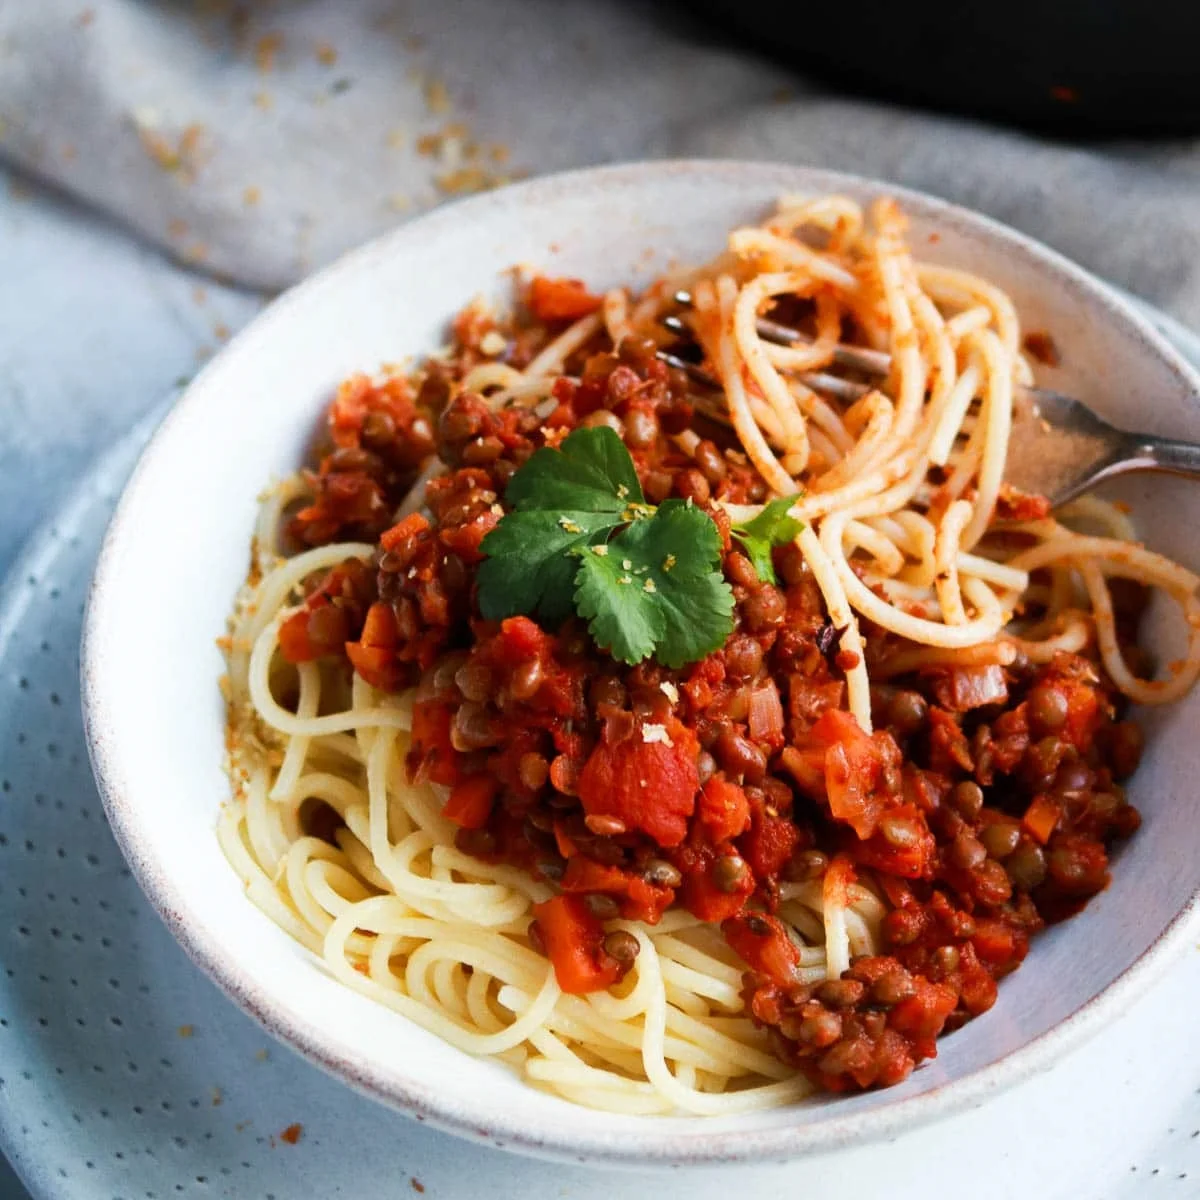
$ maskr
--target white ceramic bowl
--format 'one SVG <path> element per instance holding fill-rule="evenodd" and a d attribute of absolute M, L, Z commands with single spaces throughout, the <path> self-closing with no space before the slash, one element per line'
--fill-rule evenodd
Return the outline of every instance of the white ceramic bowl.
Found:
<path fill-rule="evenodd" d="M 537 263 L 550 273 L 581 276 L 597 287 L 648 280 L 671 262 L 702 261 L 719 248 L 732 225 L 762 216 L 781 192 L 897 194 L 913 220 L 912 240 L 920 256 L 968 267 L 1001 283 L 1014 296 L 1026 328 L 1052 332 L 1063 364 L 1045 378 L 1128 425 L 1200 440 L 1200 380 L 1158 334 L 1115 293 L 1051 251 L 984 218 L 921 195 L 827 172 L 762 164 L 683 162 L 605 168 L 543 179 L 441 208 L 348 256 L 278 300 L 207 367 L 178 402 L 146 450 L 116 512 L 99 560 L 86 624 L 82 692 L 93 764 L 112 826 L 143 888 L 185 950 L 250 1014 L 309 1058 L 368 1094 L 458 1134 L 531 1153 L 590 1162 L 665 1164 L 779 1159 L 880 1137 L 969 1105 L 1043 1067 L 1126 1007 L 1195 933 L 1200 830 L 1192 799 L 1200 764 L 1200 693 L 1150 718 L 1148 753 L 1132 790 L 1146 823 L 1116 861 L 1113 885 L 1079 917 L 1037 938 L 1025 966 L 1002 984 L 996 1008 L 942 1042 L 940 1056 L 897 1088 L 858 1096 L 814 1099 L 797 1108 L 724 1119 L 622 1117 L 576 1107 L 528 1087 L 496 1063 L 474 1060 L 335 981 L 249 902 L 219 848 L 213 827 L 228 785 L 222 771 L 223 709 L 216 682 L 223 665 L 214 643 L 245 570 L 257 495 L 269 478 L 294 470 L 323 407 L 344 374 L 433 348 L 452 313 L 477 293 L 503 294 L 505 270 L 517 263 Z M 1145 475 L 1125 489 L 1151 545 L 1196 566 L 1200 488 Z"/>

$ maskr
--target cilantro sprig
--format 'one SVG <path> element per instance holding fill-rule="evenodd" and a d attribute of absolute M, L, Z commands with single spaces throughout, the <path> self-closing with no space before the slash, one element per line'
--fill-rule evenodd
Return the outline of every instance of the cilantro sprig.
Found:
<path fill-rule="evenodd" d="M 734 522 L 731 531 L 732 538 L 737 541 L 750 560 L 760 579 L 773 584 L 778 582 L 771 555 L 772 547 L 792 541 L 803 529 L 803 522 L 789 515 L 791 508 L 800 497 L 794 495 L 770 501 L 755 517 L 743 522 Z"/>
<path fill-rule="evenodd" d="M 512 476 L 504 498 L 511 509 L 480 544 L 485 558 L 478 572 L 480 610 L 486 618 L 496 620 L 519 614 L 533 615 L 552 625 L 575 613 L 587 621 L 593 640 L 615 658 L 631 665 L 652 656 L 665 666 L 676 667 L 698 660 L 723 645 L 733 628 L 734 596 L 721 571 L 721 535 L 710 515 L 686 502 L 671 499 L 658 506 L 647 504 L 628 450 L 612 430 L 604 426 L 574 430 L 557 449 L 542 447 Z M 786 514 L 794 499 L 774 501 L 752 520 L 734 526 L 733 533 L 763 579 L 775 582 L 770 548 L 794 537 L 801 524 Z"/>

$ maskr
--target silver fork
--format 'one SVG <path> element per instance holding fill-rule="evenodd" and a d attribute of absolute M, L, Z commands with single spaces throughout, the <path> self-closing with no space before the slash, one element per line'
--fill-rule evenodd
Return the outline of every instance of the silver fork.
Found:
<path fill-rule="evenodd" d="M 1020 490 L 1046 496 L 1056 508 L 1105 480 L 1132 471 L 1160 471 L 1200 479 L 1200 444 L 1126 431 L 1107 423 L 1079 400 L 1048 389 L 1022 388 L 1015 408 L 1005 479 Z M 891 370 L 889 355 L 865 348 L 840 345 L 834 351 L 834 363 L 871 378 L 882 378 Z M 825 372 L 810 372 L 799 377 L 811 388 L 844 400 L 854 400 L 866 392 L 872 385 Z M 710 390 L 721 390 L 720 381 L 706 370 L 667 351 L 660 351 L 658 357 Z M 761 337 L 780 345 L 811 342 L 805 334 L 764 318 L 756 324 Z M 685 337 L 691 334 L 684 319 L 670 315 L 661 321 L 667 328 Z M 682 290 L 673 297 L 682 306 L 691 307 L 692 296 Z M 722 420 L 722 413 L 715 406 L 704 404 L 702 409 L 711 417 Z"/>

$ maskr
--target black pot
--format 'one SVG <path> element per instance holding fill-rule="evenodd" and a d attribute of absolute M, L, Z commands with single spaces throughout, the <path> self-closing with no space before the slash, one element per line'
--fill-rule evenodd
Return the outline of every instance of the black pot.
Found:
<path fill-rule="evenodd" d="M 687 6 L 805 72 L 868 95 L 1072 135 L 1165 134 L 1200 132 L 1200 0 L 833 0 L 809 5 L 792 0 L 702 0 Z"/>

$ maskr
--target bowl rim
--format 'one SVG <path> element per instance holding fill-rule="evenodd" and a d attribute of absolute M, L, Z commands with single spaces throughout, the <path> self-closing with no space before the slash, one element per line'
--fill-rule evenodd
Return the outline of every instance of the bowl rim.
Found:
<path fill-rule="evenodd" d="M 101 642 L 106 625 L 115 548 L 133 535 L 127 518 L 142 489 L 147 463 L 156 455 L 180 414 L 202 400 L 209 376 L 267 327 L 287 320 L 294 306 L 383 255 L 418 227 L 431 233 L 486 213 L 497 202 L 521 201 L 532 207 L 578 189 L 639 186 L 662 175 L 677 178 L 750 174 L 781 187 L 829 191 L 850 190 L 889 195 L 935 219 L 945 217 L 1020 249 L 1063 282 L 1081 288 L 1113 318 L 1132 326 L 1150 351 L 1163 359 L 1195 397 L 1200 395 L 1200 375 L 1129 298 L 1056 251 L 990 217 L 911 188 L 848 173 L 767 161 L 684 159 L 625 163 L 556 173 L 437 207 L 346 253 L 273 300 L 179 393 L 139 456 L 104 535 L 88 594 L 81 644 L 80 675 L 84 731 L 91 764 L 110 827 L 141 888 L 177 942 L 221 990 L 271 1034 L 352 1088 L 429 1125 L 477 1142 L 547 1159 L 636 1168 L 780 1161 L 837 1150 L 898 1135 L 957 1111 L 978 1107 L 992 1095 L 1045 1070 L 1123 1011 L 1159 978 L 1184 946 L 1200 932 L 1200 886 L 1143 952 L 1105 988 L 1054 1026 L 1004 1057 L 922 1093 L 869 1109 L 763 1130 L 714 1131 L 706 1118 L 694 1118 L 690 1129 L 666 1128 L 617 1140 L 589 1132 L 585 1123 L 567 1135 L 546 1135 L 488 1104 L 485 1096 L 447 1103 L 414 1078 L 367 1063 L 326 1046 L 322 1029 L 290 1010 L 287 1000 L 233 962 L 218 938 L 188 921 L 186 897 L 144 851 L 122 764 L 126 751 L 109 736 Z"/>

